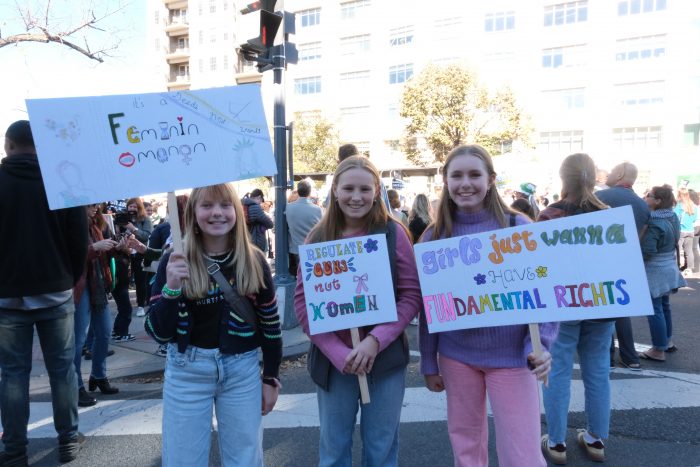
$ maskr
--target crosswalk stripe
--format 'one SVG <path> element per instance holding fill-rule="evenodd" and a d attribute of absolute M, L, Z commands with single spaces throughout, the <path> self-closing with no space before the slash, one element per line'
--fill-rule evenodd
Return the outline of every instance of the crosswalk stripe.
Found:
<path fill-rule="evenodd" d="M 700 406 L 700 400 L 697 396 L 700 388 L 700 375 L 672 372 L 646 371 L 642 372 L 629 372 L 640 378 L 615 379 L 611 381 L 613 410 L 627 410 L 657 408 L 680 408 Z M 100 401 L 97 406 L 80 409 L 80 430 L 88 435 L 93 436 L 161 434 L 162 399 L 135 399 Z M 318 412 L 315 393 L 285 394 L 280 396 L 274 411 L 263 419 L 264 428 L 318 427 Z M 401 419 L 402 423 L 415 422 L 442 421 L 446 419 L 445 393 L 432 393 L 422 387 L 406 388 Z M 44 438 L 55 437 L 50 402 L 31 403 L 31 417 L 28 430 L 30 438 Z M 583 387 L 581 380 L 572 380 L 570 412 L 582 412 L 584 408 Z"/>

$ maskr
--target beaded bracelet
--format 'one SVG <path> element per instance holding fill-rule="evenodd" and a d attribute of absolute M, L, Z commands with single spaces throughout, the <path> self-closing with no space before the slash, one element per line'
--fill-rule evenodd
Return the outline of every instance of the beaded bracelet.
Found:
<path fill-rule="evenodd" d="M 167 283 L 166 285 L 164 285 L 162 289 L 162 293 L 166 296 L 170 298 L 175 298 L 180 296 L 182 292 L 182 288 L 174 290 L 167 287 Z"/>

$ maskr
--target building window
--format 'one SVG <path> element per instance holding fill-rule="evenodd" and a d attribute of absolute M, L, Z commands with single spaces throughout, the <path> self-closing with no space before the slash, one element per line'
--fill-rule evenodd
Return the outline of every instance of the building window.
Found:
<path fill-rule="evenodd" d="M 185 77 L 189 77 L 189 65 L 179 65 L 178 70 L 178 76 Z"/>
<path fill-rule="evenodd" d="M 295 79 L 295 93 L 300 95 L 315 94 L 321 92 L 321 79 L 320 75 L 315 77 L 312 77 Z"/>
<path fill-rule="evenodd" d="M 663 81 L 653 81 L 651 82 L 644 82 L 620 84 L 615 86 L 615 93 L 619 105 L 624 106 L 632 106 L 658 104 L 663 103 L 665 91 L 665 85 Z"/>
<path fill-rule="evenodd" d="M 209 12 L 211 13 L 215 13 L 216 11 L 216 0 L 210 0 L 209 3 Z"/>
<path fill-rule="evenodd" d="M 210 57 L 210 71 L 216 71 L 217 62 L 216 57 Z"/>
<path fill-rule="evenodd" d="M 503 12 L 489 13 L 485 15 L 485 31 L 488 32 L 511 30 L 515 29 L 515 14 L 512 10 L 507 12 Z"/>
<path fill-rule="evenodd" d="M 543 132 L 539 134 L 539 141 L 537 145 L 538 151 L 561 154 L 570 154 L 574 152 L 581 151 L 583 148 L 583 131 L 579 130 L 571 130 L 569 131 Z"/>
<path fill-rule="evenodd" d="M 352 0 L 354 1 L 345 2 L 340 4 L 341 10 L 341 19 L 345 20 L 354 18 L 365 8 L 370 7 L 370 0 Z"/>
<path fill-rule="evenodd" d="M 320 17 L 321 9 L 319 8 L 314 9 L 304 10 L 297 13 L 301 19 L 301 27 L 309 27 L 314 26 L 320 24 Z"/>
<path fill-rule="evenodd" d="M 621 39 L 616 41 L 616 61 L 621 62 L 662 58 L 665 56 L 666 41 L 666 35 L 661 35 L 645 36 Z"/>
<path fill-rule="evenodd" d="M 550 110 L 568 111 L 580 109 L 584 108 L 585 104 L 585 88 L 572 88 L 568 89 L 564 89 L 543 91 L 544 100 Z"/>
<path fill-rule="evenodd" d="M 633 15 L 643 13 L 649 13 L 651 12 L 665 10 L 667 5 L 667 0 L 625 0 L 618 2 L 618 16 L 622 16 Z"/>
<path fill-rule="evenodd" d="M 223 39 L 224 41 L 228 41 L 229 36 L 228 32 L 224 32 L 223 35 Z"/>
<path fill-rule="evenodd" d="M 660 147 L 661 143 L 661 126 L 648 126 L 646 127 L 639 127 L 617 128 L 613 129 L 613 143 L 620 149 L 630 149 L 651 148 Z"/>
<path fill-rule="evenodd" d="M 189 39 L 186 37 L 180 37 L 182 38 L 178 38 L 177 44 L 177 48 L 182 50 L 183 49 L 188 49 L 189 47 Z"/>
<path fill-rule="evenodd" d="M 159 12 L 157 9 L 154 13 L 154 16 L 155 24 L 158 25 L 160 21 L 160 17 Z"/>
<path fill-rule="evenodd" d="M 587 21 L 587 11 L 588 5 L 586 0 L 582 1 L 578 1 L 548 6 L 544 7 L 544 26 L 546 27 L 563 25 Z"/>
<path fill-rule="evenodd" d="M 200 45 L 204 43 L 204 33 L 201 29 L 199 32 L 199 43 Z"/>
<path fill-rule="evenodd" d="M 364 141 L 366 142 L 351 142 L 356 146 L 359 155 L 369 158 L 370 156 L 370 147 L 369 142 Z"/>
<path fill-rule="evenodd" d="M 355 36 L 345 37 L 340 39 L 340 51 L 341 55 L 346 56 L 355 55 L 367 52 L 370 48 L 370 35 L 368 34 Z"/>
<path fill-rule="evenodd" d="M 369 86 L 370 72 L 369 70 L 363 70 L 361 71 L 356 71 L 340 73 L 340 85 L 341 89 L 344 93 L 349 92 L 354 89 L 358 92 L 363 91 Z"/>
<path fill-rule="evenodd" d="M 226 55 L 224 55 L 223 58 L 223 68 L 224 70 L 228 70 L 229 61 L 229 57 Z"/>
<path fill-rule="evenodd" d="M 577 67 L 584 65 L 584 58 L 583 54 L 585 47 L 584 45 L 576 45 L 574 46 L 570 46 L 544 49 L 542 57 L 542 65 L 544 68 Z"/>
<path fill-rule="evenodd" d="M 307 61 L 316 60 L 321 58 L 321 42 L 311 42 L 313 43 L 300 44 L 298 48 L 298 55 L 299 61 Z"/>
<path fill-rule="evenodd" d="M 464 33 L 463 27 L 465 22 L 463 17 L 459 16 L 450 16 L 448 17 L 436 19 L 434 23 L 433 42 L 438 43 L 459 39 L 463 37 Z"/>
<path fill-rule="evenodd" d="M 413 64 L 402 64 L 389 67 L 389 83 L 392 84 L 401 83 L 405 82 L 413 76 Z"/>
<path fill-rule="evenodd" d="M 199 73 L 203 73 L 204 71 L 204 63 L 203 59 L 199 59 L 198 61 L 198 65 Z"/>
<path fill-rule="evenodd" d="M 226 11 L 227 11 L 228 7 L 228 0 L 223 0 L 222 4 L 223 6 L 223 10 Z"/>
<path fill-rule="evenodd" d="M 157 37 L 155 40 L 155 49 L 156 51 L 160 51 L 160 41 Z"/>
<path fill-rule="evenodd" d="M 688 124 L 684 125 L 684 145 L 699 146 L 700 144 L 700 123 L 696 123 L 692 124 Z"/>
<path fill-rule="evenodd" d="M 211 30 L 210 33 L 210 41 L 211 43 L 215 43 L 216 41 L 216 30 Z"/>
<path fill-rule="evenodd" d="M 344 107 L 340 108 L 340 116 L 343 121 L 359 120 L 365 121 L 370 115 L 370 106 L 357 106 L 355 107 Z"/>
<path fill-rule="evenodd" d="M 414 31 L 414 27 L 411 25 L 395 28 L 390 30 L 390 46 L 395 47 L 413 43 Z"/>

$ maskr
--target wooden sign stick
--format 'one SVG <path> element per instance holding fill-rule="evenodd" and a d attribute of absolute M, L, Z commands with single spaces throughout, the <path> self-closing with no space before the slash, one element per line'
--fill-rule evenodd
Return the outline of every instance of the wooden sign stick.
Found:
<path fill-rule="evenodd" d="M 532 323 L 528 325 L 532 343 L 533 349 L 535 356 L 539 356 L 543 353 L 543 349 L 541 343 L 539 328 L 538 323 Z M 543 377 L 543 383 L 546 387 L 548 384 L 548 376 Z"/>
<path fill-rule="evenodd" d="M 361 395 L 361 400 L 362 404 L 366 404 L 370 403 L 370 399 L 368 387 L 367 379 L 366 375 L 358 375 L 358 377 Z M 357 327 L 355 327 L 350 329 L 353 347 L 356 348 L 360 343 L 359 332 Z"/>
<path fill-rule="evenodd" d="M 173 242 L 173 251 L 181 253 L 183 252 L 182 236 L 180 227 L 179 212 L 175 193 L 171 191 L 167 193 L 168 205 L 168 218 L 171 229 L 171 235 Z"/>

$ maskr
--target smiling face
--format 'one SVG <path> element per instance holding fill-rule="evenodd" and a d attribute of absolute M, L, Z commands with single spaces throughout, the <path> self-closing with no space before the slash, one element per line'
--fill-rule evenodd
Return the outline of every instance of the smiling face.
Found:
<path fill-rule="evenodd" d="M 206 243 L 209 240 L 219 239 L 228 235 L 235 225 L 236 221 L 236 216 L 234 207 L 232 202 L 228 200 L 216 199 L 210 196 L 205 196 L 195 205 L 195 220 L 201 231 L 201 234 Z"/>
<path fill-rule="evenodd" d="M 484 208 L 484 200 L 489 189 L 493 186 L 495 179 L 495 175 L 489 174 L 483 161 L 479 158 L 470 154 L 465 154 L 456 157 L 450 162 L 444 177 L 444 182 L 447 186 L 450 197 L 459 210 L 466 212 L 476 212 Z"/>
<path fill-rule="evenodd" d="M 334 194 L 337 200 L 339 209 L 344 213 L 346 225 L 351 228 L 358 227 L 364 224 L 364 218 L 370 211 L 377 196 L 378 188 L 371 172 L 362 168 L 352 168 L 339 175 L 334 190 Z"/>

